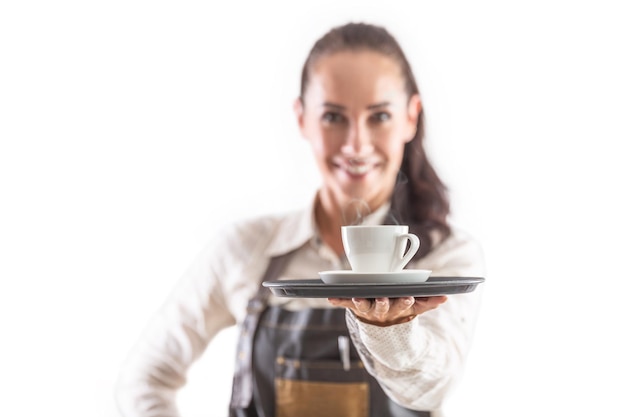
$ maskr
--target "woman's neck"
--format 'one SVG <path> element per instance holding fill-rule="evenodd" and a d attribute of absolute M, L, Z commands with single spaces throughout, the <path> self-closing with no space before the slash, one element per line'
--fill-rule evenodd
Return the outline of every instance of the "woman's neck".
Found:
<path fill-rule="evenodd" d="M 342 255 L 344 253 L 341 235 L 341 227 L 343 224 L 342 218 L 340 210 L 331 209 L 331 210 L 322 203 L 319 197 L 317 198 L 315 206 L 315 220 L 320 238 L 327 245 L 338 255 Z"/>
<path fill-rule="evenodd" d="M 330 196 L 322 191 L 319 192 L 315 204 L 315 219 L 319 234 L 321 239 L 339 255 L 344 253 L 341 235 L 341 226 L 361 223 L 361 220 L 380 207 L 370 207 L 367 203 L 362 200 L 355 199 L 349 202 L 341 204 Z"/>

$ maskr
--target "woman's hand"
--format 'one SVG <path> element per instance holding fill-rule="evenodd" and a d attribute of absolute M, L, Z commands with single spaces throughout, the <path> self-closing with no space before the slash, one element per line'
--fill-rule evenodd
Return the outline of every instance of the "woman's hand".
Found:
<path fill-rule="evenodd" d="M 332 305 L 348 308 L 352 311 L 359 320 L 369 324 L 381 326 L 388 326 L 408 322 L 418 315 L 435 308 L 447 300 L 447 296 L 433 296 L 429 297 L 420 297 L 378 298 L 374 299 L 360 298 L 344 299 L 346 298 L 327 298 Z"/>

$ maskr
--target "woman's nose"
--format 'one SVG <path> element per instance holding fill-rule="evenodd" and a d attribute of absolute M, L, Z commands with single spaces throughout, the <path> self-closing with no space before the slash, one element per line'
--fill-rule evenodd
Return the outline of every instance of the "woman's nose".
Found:
<path fill-rule="evenodd" d="M 366 127 L 357 123 L 353 123 L 350 127 L 343 147 L 344 148 L 344 152 L 352 154 L 360 154 L 367 153 L 372 147 L 371 134 Z"/>

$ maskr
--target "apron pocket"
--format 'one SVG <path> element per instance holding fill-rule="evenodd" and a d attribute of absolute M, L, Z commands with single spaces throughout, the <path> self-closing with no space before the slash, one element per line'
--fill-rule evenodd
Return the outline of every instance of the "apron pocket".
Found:
<path fill-rule="evenodd" d="M 280 357 L 276 361 L 275 391 L 276 395 L 276 417 L 313 417 L 326 416 L 349 417 L 369 417 L 369 385 L 367 381 L 367 373 L 360 361 L 351 362 L 350 369 L 346 370 L 339 361 L 308 361 L 292 360 Z"/>

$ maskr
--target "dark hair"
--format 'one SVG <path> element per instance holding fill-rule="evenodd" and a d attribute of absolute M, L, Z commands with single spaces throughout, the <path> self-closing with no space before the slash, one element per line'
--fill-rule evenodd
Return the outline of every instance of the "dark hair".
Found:
<path fill-rule="evenodd" d="M 450 205 L 446 187 L 437 174 L 427 157 L 423 146 L 424 132 L 424 113 L 422 109 L 418 117 L 416 133 L 413 139 L 405 145 L 403 158 L 391 201 L 391 208 L 385 223 L 407 223 L 411 231 L 420 237 L 421 244 L 416 258 L 422 257 L 429 252 L 434 243 L 432 239 L 434 231 L 442 239 L 450 235 L 450 227 L 447 220 L 450 210 Z M 304 97 L 312 68 L 320 58 L 337 52 L 366 50 L 376 52 L 391 58 L 399 65 L 405 80 L 405 87 L 408 98 L 419 92 L 411 67 L 401 47 L 394 37 L 384 27 L 363 23 L 349 23 L 330 30 L 314 44 L 303 67 L 301 78 L 300 98 Z"/>

